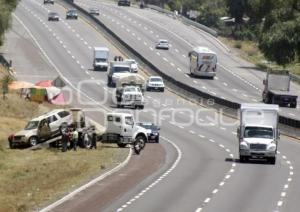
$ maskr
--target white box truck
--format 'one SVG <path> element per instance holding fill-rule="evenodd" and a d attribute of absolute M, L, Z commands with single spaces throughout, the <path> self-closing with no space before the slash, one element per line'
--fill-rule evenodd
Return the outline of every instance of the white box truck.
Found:
<path fill-rule="evenodd" d="M 194 48 L 190 53 L 189 51 L 190 65 L 190 72 L 191 76 L 208 77 L 213 79 L 216 75 L 217 67 L 217 54 L 206 47 L 199 47 L 201 46 Z"/>
<path fill-rule="evenodd" d="M 94 47 L 94 58 L 93 65 L 94 71 L 99 70 L 103 70 L 107 71 L 108 67 L 109 53 L 109 49 L 106 47 Z"/>
<path fill-rule="evenodd" d="M 279 109 L 278 105 L 272 105 L 249 103 L 242 103 L 240 109 L 240 125 L 237 130 L 237 134 L 239 141 L 239 150 L 240 162 L 247 162 L 249 158 L 265 158 L 272 164 L 276 164 L 276 157 L 279 137 L 278 120 L 278 113 Z"/>

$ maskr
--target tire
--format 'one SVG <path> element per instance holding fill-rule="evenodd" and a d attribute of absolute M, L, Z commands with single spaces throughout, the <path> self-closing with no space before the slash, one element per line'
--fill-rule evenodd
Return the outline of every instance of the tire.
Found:
<path fill-rule="evenodd" d="M 124 148 L 128 145 L 123 143 L 118 142 L 117 144 L 119 146 L 117 147 Z"/>
<path fill-rule="evenodd" d="M 36 136 L 32 136 L 28 139 L 30 146 L 36 146 L 38 143 L 38 138 Z"/>
<path fill-rule="evenodd" d="M 162 87 L 161 92 L 164 92 L 164 88 L 163 89 Z"/>
<path fill-rule="evenodd" d="M 155 140 L 156 143 L 159 143 L 159 138 L 158 136 Z"/>
<path fill-rule="evenodd" d="M 15 147 L 14 143 L 10 141 L 9 144 L 9 148 L 11 149 L 15 149 Z"/>
<path fill-rule="evenodd" d="M 248 158 L 249 157 L 245 156 L 240 155 L 240 163 L 244 163 L 248 162 Z"/>
<path fill-rule="evenodd" d="M 140 150 L 141 152 L 142 148 L 143 150 L 146 144 L 146 140 L 144 136 L 138 135 L 140 136 L 137 136 L 133 145 L 134 150 L 136 154 L 140 154 Z"/>
<path fill-rule="evenodd" d="M 144 109 L 144 105 L 140 105 L 139 108 L 139 109 L 143 110 Z"/>
<path fill-rule="evenodd" d="M 296 108 L 297 106 L 297 102 L 296 101 L 290 104 L 291 109 L 292 108 Z"/>
<path fill-rule="evenodd" d="M 276 157 L 270 157 L 272 158 L 268 158 L 269 163 L 273 165 L 277 164 L 276 163 Z"/>

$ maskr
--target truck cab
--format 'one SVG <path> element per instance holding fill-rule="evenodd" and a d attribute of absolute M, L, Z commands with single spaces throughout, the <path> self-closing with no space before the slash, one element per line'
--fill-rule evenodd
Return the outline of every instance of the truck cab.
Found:
<path fill-rule="evenodd" d="M 109 50 L 107 47 L 94 47 L 94 58 L 93 63 L 94 71 L 99 70 L 103 70 L 107 71 L 108 68 Z"/>
<path fill-rule="evenodd" d="M 135 123 L 133 115 L 128 113 L 108 113 L 106 116 L 106 130 L 104 134 L 102 136 L 102 142 L 105 143 L 116 143 L 120 147 L 124 147 L 128 144 L 139 145 L 140 148 L 144 148 L 145 144 L 148 140 L 147 134 L 147 130 L 139 126 Z"/>
<path fill-rule="evenodd" d="M 131 64 L 130 62 L 122 61 L 115 61 L 110 63 L 110 68 L 107 77 L 107 85 L 111 87 L 115 87 L 118 79 L 125 75 L 129 74 L 127 73 L 132 73 Z"/>
<path fill-rule="evenodd" d="M 240 125 L 237 130 L 237 135 L 239 142 L 239 148 L 240 162 L 246 162 L 250 158 L 266 158 L 270 163 L 275 164 L 276 160 L 277 149 L 279 137 L 278 120 L 278 113 L 279 109 L 278 105 L 253 104 L 249 103 L 242 103 L 240 110 Z"/>

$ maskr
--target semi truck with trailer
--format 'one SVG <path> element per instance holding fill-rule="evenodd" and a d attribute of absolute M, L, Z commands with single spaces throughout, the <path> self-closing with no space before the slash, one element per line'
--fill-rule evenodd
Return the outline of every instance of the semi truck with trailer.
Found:
<path fill-rule="evenodd" d="M 279 138 L 280 140 L 280 135 L 278 127 L 278 113 L 279 109 L 278 105 L 270 105 L 259 103 L 242 103 L 240 109 L 240 124 L 237 130 L 237 134 L 239 147 L 239 155 L 241 163 L 246 162 L 251 158 L 265 158 L 272 164 L 276 164 L 276 157 Z"/>

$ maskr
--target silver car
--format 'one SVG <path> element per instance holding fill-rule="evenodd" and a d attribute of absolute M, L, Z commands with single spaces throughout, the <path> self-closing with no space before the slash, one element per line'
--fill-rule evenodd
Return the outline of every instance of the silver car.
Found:
<path fill-rule="evenodd" d="M 157 43 L 156 45 L 156 49 L 164 49 L 168 50 L 169 49 L 169 45 L 168 41 L 164 39 L 160 39 Z"/>
<path fill-rule="evenodd" d="M 163 79 L 159 76 L 151 76 L 147 81 L 146 86 L 146 90 L 149 91 L 154 90 L 164 92 L 165 85 L 164 84 Z"/>
<path fill-rule="evenodd" d="M 59 14 L 55 12 L 50 12 L 48 15 L 48 21 L 59 21 Z"/>

